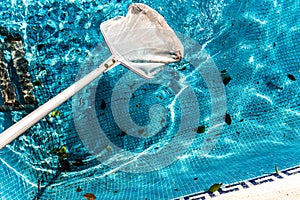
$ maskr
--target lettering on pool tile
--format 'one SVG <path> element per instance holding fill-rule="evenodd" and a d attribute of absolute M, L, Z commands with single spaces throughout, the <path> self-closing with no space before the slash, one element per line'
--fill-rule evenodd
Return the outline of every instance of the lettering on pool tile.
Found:
<path fill-rule="evenodd" d="M 275 181 L 281 179 L 285 179 L 283 178 L 289 176 L 294 175 L 300 173 L 300 166 L 296 166 L 296 167 L 291 168 L 280 171 L 279 174 L 275 173 L 267 175 L 262 176 L 245 181 L 233 184 L 231 184 L 221 187 L 218 191 L 214 193 L 204 192 L 197 193 L 189 195 L 174 199 L 175 200 L 204 200 L 211 199 L 220 195 L 238 191 L 246 189 L 251 187 L 255 187 L 256 185 L 260 185 L 266 183 Z"/>
<path fill-rule="evenodd" d="M 281 172 L 289 176 L 292 175 L 299 173 L 300 173 L 300 166 L 299 166 L 289 169 L 284 170 Z"/>

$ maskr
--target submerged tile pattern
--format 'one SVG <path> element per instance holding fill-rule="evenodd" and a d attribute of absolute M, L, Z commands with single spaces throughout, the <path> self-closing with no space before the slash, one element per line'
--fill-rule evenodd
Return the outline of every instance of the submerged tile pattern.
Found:
<path fill-rule="evenodd" d="M 37 103 L 36 97 L 33 93 L 34 87 L 31 81 L 31 76 L 29 72 L 28 73 L 29 64 L 26 58 L 23 41 L 22 37 L 17 33 L 11 33 L 4 27 L 0 27 L 0 36 L 4 38 L 4 43 L 0 41 L 0 45 L 4 47 L 4 48 L 0 50 L 0 86 L 2 97 L 3 103 L 4 105 L 0 106 L 0 112 L 8 111 L 25 110 L 29 112 L 36 107 Z M 9 52 L 9 60 L 6 59 L 3 51 Z"/>
<path fill-rule="evenodd" d="M 193 194 L 178 198 L 174 199 L 175 200 L 203 200 L 210 199 L 217 196 L 228 193 L 243 190 L 254 186 L 263 184 L 268 182 L 272 182 L 277 180 L 279 179 L 283 179 L 284 177 L 294 175 L 300 173 L 300 165 L 295 167 L 283 170 L 278 174 L 276 173 L 271 174 L 262 176 L 245 181 L 233 184 L 230 184 L 220 188 L 217 192 L 213 193 L 207 192 L 202 192 Z"/>

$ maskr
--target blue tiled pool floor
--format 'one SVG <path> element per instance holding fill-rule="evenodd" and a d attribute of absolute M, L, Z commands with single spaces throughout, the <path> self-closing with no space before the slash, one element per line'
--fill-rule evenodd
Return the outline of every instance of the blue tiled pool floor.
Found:
<path fill-rule="evenodd" d="M 99 29 L 101 23 L 116 16 L 125 16 L 130 3 L 145 3 L 159 12 L 182 39 L 185 46 L 185 56 L 182 62 L 170 65 L 152 82 L 143 80 L 121 65 L 106 73 L 56 110 L 61 112 L 56 116 L 49 114 L 18 139 L 0 151 L 0 198 L 10 200 L 85 199 L 84 194 L 93 194 L 99 199 L 112 200 L 126 199 L 131 200 L 140 199 L 144 200 L 171 199 L 179 197 L 183 199 L 202 199 L 213 194 L 202 193 L 215 183 L 223 182 L 219 194 L 257 184 L 264 180 L 281 178 L 273 172 L 275 166 L 283 170 L 281 174 L 287 175 L 300 164 L 300 129 L 299 81 L 300 77 L 300 17 L 298 1 L 212 0 L 200 0 L 182 1 L 174 0 L 158 1 L 100 0 L 96 1 L 82 0 L 59 1 L 3 0 L 0 4 L 0 25 L 13 34 L 21 34 L 28 63 L 28 72 L 34 84 L 33 92 L 40 106 L 96 67 L 110 55 Z M 1 132 L 28 114 L 28 109 L 0 113 L 0 128 Z M 0 41 L 5 60 L 11 67 L 11 53 L 8 49 L 7 36 L 1 34 Z M 223 127 L 220 135 L 213 132 L 219 127 Z M 186 139 L 190 133 L 195 134 L 193 140 Z M 221 80 L 221 89 L 214 84 Z M 13 75 L 13 66 L 8 71 Z M 4 99 L 0 98 L 0 104 L 4 104 Z M 182 100 L 180 94 L 187 95 Z M 218 136 L 215 141 L 211 135 Z M 180 131 L 185 134 L 177 136 Z"/>

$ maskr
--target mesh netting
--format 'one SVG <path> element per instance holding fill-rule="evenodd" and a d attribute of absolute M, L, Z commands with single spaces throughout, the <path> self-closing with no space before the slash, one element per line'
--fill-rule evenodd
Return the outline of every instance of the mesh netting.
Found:
<path fill-rule="evenodd" d="M 300 28 L 299 1 L 218 1 L 214 0 L 194 1 L 145 1 L 137 2 L 148 4 L 162 15 L 183 41 L 187 53 L 180 63 L 169 65 L 155 80 L 145 81 L 126 68 L 119 65 L 99 78 L 71 99 L 58 108 L 59 112 L 50 114 L 5 148 L 0 151 L 1 199 L 84 199 L 84 194 L 93 194 L 99 199 L 169 199 L 205 190 L 218 181 L 229 184 L 273 172 L 276 165 L 281 169 L 299 165 L 299 114 L 299 64 Z M 13 33 L 18 33 L 23 39 L 32 82 L 38 81 L 33 92 L 40 106 L 93 69 L 110 55 L 99 30 L 99 24 L 116 16 L 124 16 L 131 1 L 52 1 L 3 1 L 0 5 L 2 27 Z M 0 112 L 0 131 L 4 130 L 26 115 L 26 111 Z M 4 48 L 6 36 L 0 35 L 4 59 L 10 64 L 10 53 Z M 155 156 L 151 159 L 142 155 L 164 155 L 164 157 Z M 222 128 L 221 134 L 214 134 L 217 128 Z M 189 46 L 189 41 L 202 45 Z M 223 80 L 223 89 L 216 84 Z M 165 149 L 169 145 L 172 151 Z"/>

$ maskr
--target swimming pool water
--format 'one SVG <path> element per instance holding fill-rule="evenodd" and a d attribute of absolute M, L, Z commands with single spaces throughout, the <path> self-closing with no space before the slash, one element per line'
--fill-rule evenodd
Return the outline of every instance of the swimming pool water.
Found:
<path fill-rule="evenodd" d="M 186 40 L 200 44 L 196 50 L 208 54 L 223 78 L 225 73 L 232 78 L 228 84 L 224 85 L 225 97 L 221 95 L 216 101 L 226 101 L 226 123 L 223 117 L 223 129 L 216 143 L 207 139 L 206 134 L 213 128 L 212 121 L 213 115 L 222 114 L 224 107 L 212 115 L 212 91 L 207 80 L 192 60 L 199 60 L 199 54 L 187 56 L 182 62 L 168 66 L 165 72 L 160 74 L 156 82 L 145 82 L 122 66 L 118 66 L 102 76 L 67 102 L 58 108 L 61 114 L 57 117 L 47 116 L 12 143 L 0 151 L 0 172 L 1 176 L 0 195 L 2 199 L 84 199 L 84 194 L 93 193 L 99 199 L 169 199 L 200 191 L 204 191 L 217 182 L 228 184 L 274 172 L 275 165 L 282 169 L 299 165 L 300 161 L 299 150 L 300 104 L 299 93 L 300 25 L 298 8 L 300 3 L 296 1 L 213 0 L 189 1 L 168 0 L 164 1 L 99 1 L 77 0 L 64 2 L 53 0 L 42 1 L 18 0 L 0 2 L 0 16 L 1 26 L 13 33 L 18 33 L 23 37 L 26 58 L 29 62 L 29 72 L 33 81 L 40 80 L 43 86 L 35 86 L 34 93 L 40 106 L 90 71 L 110 55 L 99 30 L 99 24 L 116 16 L 126 15 L 128 6 L 132 3 L 145 3 L 159 12 L 173 29 Z M 181 154 L 170 158 L 176 160 L 167 164 L 169 157 L 157 159 L 159 153 L 169 152 L 166 147 L 178 138 L 177 134 L 182 126 L 191 126 L 194 113 L 200 113 L 197 124 L 200 128 L 193 141 L 181 141 L 170 147 L 173 151 L 177 151 Z M 4 130 L 27 114 L 25 110 L 0 113 L 0 131 Z M 194 94 L 183 100 L 179 98 L 179 94 L 186 85 Z M 65 146 L 68 159 L 60 161 L 61 154 L 53 153 L 55 148 L 60 149 Z M 0 36 L 3 52 L 9 62 L 10 54 L 5 48 L 5 36 Z M 153 160 L 140 160 L 133 155 L 154 155 Z M 213 145 L 213 149 L 205 154 L 202 148 L 205 143 Z M 132 130 L 122 131 L 121 125 L 125 126 L 130 123 L 135 124 Z M 129 113 L 124 112 L 124 107 L 121 98 L 127 98 Z M 95 152 L 86 144 L 96 144 Z M 146 166 L 150 168 L 150 172 L 146 172 Z M 190 112 L 182 112 L 185 108 Z M 230 115 L 231 123 L 227 123 Z M 99 126 L 102 132 L 98 134 Z M 41 188 L 37 189 L 40 181 Z"/>

